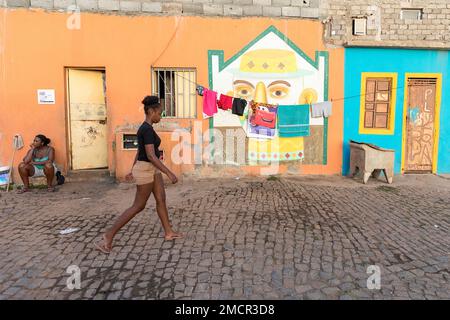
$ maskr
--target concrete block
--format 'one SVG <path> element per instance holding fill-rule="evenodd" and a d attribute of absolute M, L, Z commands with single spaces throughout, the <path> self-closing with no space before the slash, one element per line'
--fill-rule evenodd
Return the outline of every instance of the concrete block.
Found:
<path fill-rule="evenodd" d="M 124 1 L 120 0 L 120 9 L 121 11 L 130 12 L 137 12 L 141 11 L 141 2 L 135 1 Z"/>
<path fill-rule="evenodd" d="M 182 7 L 183 14 L 190 14 L 201 15 L 204 13 L 203 8 L 203 4 L 199 3 L 184 3 L 183 2 Z"/>
<path fill-rule="evenodd" d="M 120 4 L 119 0 L 99 0 L 98 4 L 99 10 L 110 11 L 119 11 L 120 9 Z"/>
<path fill-rule="evenodd" d="M 32 7 L 36 8 L 53 9 L 54 5 L 53 0 L 31 0 L 30 5 Z"/>
<path fill-rule="evenodd" d="M 272 4 L 272 0 L 253 0 L 253 4 L 255 5 L 266 6 L 270 6 Z"/>
<path fill-rule="evenodd" d="M 282 13 L 281 8 L 282 7 L 274 7 L 272 6 L 268 7 L 264 6 L 263 9 L 263 16 L 278 17 L 280 17 Z"/>
<path fill-rule="evenodd" d="M 253 0 L 233 0 L 233 4 L 236 5 L 243 5 L 241 6 L 247 5 L 251 5 L 253 4 Z"/>
<path fill-rule="evenodd" d="M 76 3 L 76 4 L 80 9 L 81 10 L 85 10 L 89 11 L 98 10 L 98 1 L 96 0 L 77 0 Z"/>
<path fill-rule="evenodd" d="M 224 13 L 223 5 L 219 4 L 203 4 L 203 8 L 204 12 L 205 15 L 216 16 L 222 16 Z"/>
<path fill-rule="evenodd" d="M 213 3 L 218 4 L 232 4 L 233 2 L 233 0 L 213 0 Z"/>
<path fill-rule="evenodd" d="M 303 7 L 305 8 L 301 8 L 301 17 L 308 18 L 318 18 L 319 16 L 319 9 L 317 8 L 311 8 Z"/>
<path fill-rule="evenodd" d="M 62 9 L 66 10 L 71 6 L 77 5 L 76 4 L 76 0 L 54 0 L 54 8 L 57 9 Z"/>
<path fill-rule="evenodd" d="M 292 6 L 305 7 L 309 7 L 310 5 L 310 1 L 308 0 L 291 0 L 291 4 Z"/>
<path fill-rule="evenodd" d="M 243 12 L 243 8 L 241 6 L 233 5 L 224 5 L 224 15 L 227 16 L 242 16 Z"/>
<path fill-rule="evenodd" d="M 272 0 L 272 4 L 275 6 L 290 6 L 291 4 L 291 0 Z"/>
<path fill-rule="evenodd" d="M 299 17 L 301 13 L 301 11 L 299 7 L 282 7 L 282 16 L 291 17 Z"/>
<path fill-rule="evenodd" d="M 6 0 L 6 5 L 9 7 L 29 7 L 30 5 L 30 0 Z"/>
<path fill-rule="evenodd" d="M 148 2 L 150 3 L 144 2 L 146 3 L 142 3 L 142 11 L 144 12 L 157 13 L 161 13 L 162 11 L 162 3 L 160 2 Z"/>
<path fill-rule="evenodd" d="M 182 12 L 182 4 L 180 3 L 169 2 L 167 3 L 163 3 L 162 6 L 162 11 L 163 13 L 172 15 L 173 14 L 181 14 Z"/>
<path fill-rule="evenodd" d="M 261 16 L 263 15 L 262 6 L 258 6 L 255 5 L 251 6 L 243 6 L 243 12 L 244 16 Z"/>

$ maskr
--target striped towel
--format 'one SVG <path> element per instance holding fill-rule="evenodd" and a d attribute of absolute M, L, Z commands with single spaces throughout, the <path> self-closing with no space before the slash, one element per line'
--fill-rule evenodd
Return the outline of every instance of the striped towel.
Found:
<path fill-rule="evenodd" d="M 309 109 L 309 104 L 303 105 L 280 105 L 278 108 L 278 129 L 280 137 L 293 137 L 310 136 Z"/>

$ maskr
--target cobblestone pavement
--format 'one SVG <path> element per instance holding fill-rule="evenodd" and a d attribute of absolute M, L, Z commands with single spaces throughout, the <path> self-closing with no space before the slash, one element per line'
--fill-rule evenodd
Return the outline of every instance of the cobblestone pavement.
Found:
<path fill-rule="evenodd" d="M 120 232 L 115 242 L 114 252 L 108 256 L 95 250 L 93 243 L 114 218 L 130 205 L 134 195 L 134 187 L 130 185 L 68 183 L 52 194 L 40 189 L 25 195 L 0 192 L 0 299 L 449 299 L 450 207 L 450 180 L 434 176 L 397 176 L 393 185 L 371 180 L 367 186 L 347 178 L 317 176 L 278 179 L 252 178 L 187 181 L 180 185 L 168 187 L 168 203 L 174 226 L 187 236 L 174 242 L 164 241 L 152 198 L 145 210 Z M 381 290 L 368 290 L 367 285 L 367 267 L 375 264 L 381 269 Z M 69 290 L 66 285 L 69 275 L 66 270 L 71 264 L 81 267 L 81 289 Z M 60 236 L 59 231 L 68 227 L 78 227 L 80 231 Z"/>

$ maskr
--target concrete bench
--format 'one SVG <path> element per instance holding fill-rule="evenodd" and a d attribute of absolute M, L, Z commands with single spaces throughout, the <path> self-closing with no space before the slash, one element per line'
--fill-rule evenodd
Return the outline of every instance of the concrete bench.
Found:
<path fill-rule="evenodd" d="M 350 176 L 353 177 L 358 174 L 362 174 L 363 178 L 363 183 L 366 184 L 371 175 L 378 179 L 382 170 L 389 184 L 393 183 L 394 168 L 395 150 L 388 149 L 384 149 L 372 144 L 358 142 L 350 140 Z"/>

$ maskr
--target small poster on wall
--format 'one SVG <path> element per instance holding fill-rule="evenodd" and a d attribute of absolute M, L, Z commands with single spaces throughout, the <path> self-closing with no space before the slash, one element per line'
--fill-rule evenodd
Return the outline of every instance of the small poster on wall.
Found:
<path fill-rule="evenodd" d="M 9 168 L 10 167 L 4 166 L 2 167 L 0 167 L 0 186 L 8 184 L 10 171 Z"/>
<path fill-rule="evenodd" d="M 53 89 L 39 89 L 37 90 L 38 98 L 38 104 L 55 104 L 55 90 Z"/>

